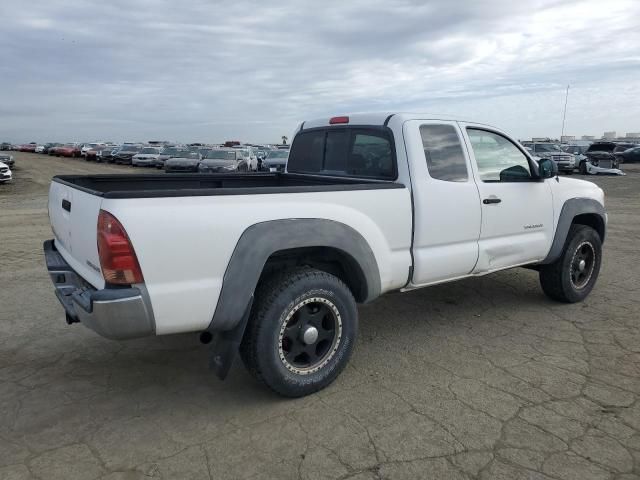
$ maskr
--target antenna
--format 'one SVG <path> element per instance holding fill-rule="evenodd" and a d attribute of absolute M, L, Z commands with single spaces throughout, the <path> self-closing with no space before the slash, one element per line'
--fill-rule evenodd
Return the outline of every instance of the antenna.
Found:
<path fill-rule="evenodd" d="M 562 138 L 564 135 L 564 131 L 566 115 L 567 106 L 569 91 L 570 85 L 568 84 L 566 89 L 566 93 L 564 106 L 562 123 L 562 127 L 560 140 L 562 143 Z"/>

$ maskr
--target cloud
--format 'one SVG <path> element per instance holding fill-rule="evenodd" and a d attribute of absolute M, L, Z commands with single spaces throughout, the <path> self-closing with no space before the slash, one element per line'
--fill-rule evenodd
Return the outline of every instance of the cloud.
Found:
<path fill-rule="evenodd" d="M 640 84 L 640 32 L 636 26 L 640 5 L 632 0 L 530 1 L 362 1 L 297 2 L 286 0 L 271 4 L 249 0 L 227 1 L 116 0 L 109 2 L 38 0 L 28 10 L 18 0 L 5 0 L 0 7 L 0 14 L 4 20 L 0 38 L 0 132 L 10 141 L 86 140 L 97 139 L 127 140 L 157 138 L 185 141 L 221 141 L 232 137 L 250 141 L 276 141 L 283 134 L 289 134 L 300 120 L 343 112 L 375 110 L 431 111 L 453 114 L 505 127 L 518 136 L 559 135 L 565 86 L 572 84 L 566 131 L 575 134 L 600 134 L 603 130 L 638 131 L 640 103 L 632 101 Z"/>

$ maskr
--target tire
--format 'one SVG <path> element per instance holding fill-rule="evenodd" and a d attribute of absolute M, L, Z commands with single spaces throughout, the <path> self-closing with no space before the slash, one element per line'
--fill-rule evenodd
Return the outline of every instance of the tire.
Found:
<path fill-rule="evenodd" d="M 579 165 L 579 173 L 583 175 L 587 175 L 586 161 L 582 161 Z"/>
<path fill-rule="evenodd" d="M 594 287 L 600 270 L 602 255 L 602 245 L 600 237 L 594 229 L 586 225 L 573 224 L 569 231 L 562 254 L 554 263 L 542 266 L 539 273 L 540 282 L 544 292 L 549 298 L 566 303 L 574 303 L 584 300 Z"/>
<path fill-rule="evenodd" d="M 340 279 L 328 273 L 311 268 L 302 268 L 277 274 L 264 281 L 257 291 L 256 298 L 240 348 L 241 357 L 249 372 L 259 381 L 280 395 L 288 397 L 301 397 L 323 389 L 335 380 L 349 360 L 356 339 L 358 323 L 356 303 L 350 290 Z"/>

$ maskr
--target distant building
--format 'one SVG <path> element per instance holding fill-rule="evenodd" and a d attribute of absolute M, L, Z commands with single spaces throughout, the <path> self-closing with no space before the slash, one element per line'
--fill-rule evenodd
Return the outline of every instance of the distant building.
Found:
<path fill-rule="evenodd" d="M 550 140 L 549 137 L 532 137 L 532 142 L 546 142 Z"/>
<path fill-rule="evenodd" d="M 561 143 L 568 143 L 576 140 L 575 136 L 571 135 L 562 135 L 560 141 L 561 139 Z"/>
<path fill-rule="evenodd" d="M 628 132 L 630 133 L 626 133 L 625 137 L 628 138 L 640 138 L 640 132 Z"/>
<path fill-rule="evenodd" d="M 595 140 L 595 136 L 591 135 L 584 135 L 580 138 L 583 140 L 588 141 L 593 141 Z"/>
<path fill-rule="evenodd" d="M 617 136 L 615 131 L 605 131 L 603 135 L 603 138 L 608 140 L 612 140 L 616 138 Z"/>

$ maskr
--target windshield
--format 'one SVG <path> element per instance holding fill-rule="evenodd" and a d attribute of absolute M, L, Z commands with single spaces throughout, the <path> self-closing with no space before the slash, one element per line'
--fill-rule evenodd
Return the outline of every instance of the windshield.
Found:
<path fill-rule="evenodd" d="M 160 151 L 156 148 L 143 148 L 140 152 L 140 153 L 145 154 L 158 154 L 159 152 Z"/>
<path fill-rule="evenodd" d="M 563 148 L 563 151 L 570 153 L 577 154 L 582 154 L 586 151 L 588 147 L 587 146 L 575 145 L 568 145 Z"/>
<path fill-rule="evenodd" d="M 182 151 L 181 149 L 173 147 L 168 147 L 170 148 L 165 148 L 159 152 L 163 155 L 173 155 L 178 153 Z"/>
<path fill-rule="evenodd" d="M 554 144 L 536 144 L 535 147 L 535 151 L 538 152 L 560 152 L 562 151 L 560 147 L 558 145 Z"/>
<path fill-rule="evenodd" d="M 282 150 L 276 150 L 268 153 L 267 156 L 268 159 L 272 159 L 281 158 L 285 159 L 288 157 L 289 153 L 288 151 Z"/>
<path fill-rule="evenodd" d="M 197 152 L 179 151 L 175 153 L 177 154 L 171 155 L 171 158 L 179 158 L 196 159 L 200 159 L 200 154 Z"/>
<path fill-rule="evenodd" d="M 236 158 L 236 152 L 232 151 L 222 150 L 212 150 L 207 154 L 206 158 L 209 159 L 214 159 L 235 160 Z"/>

